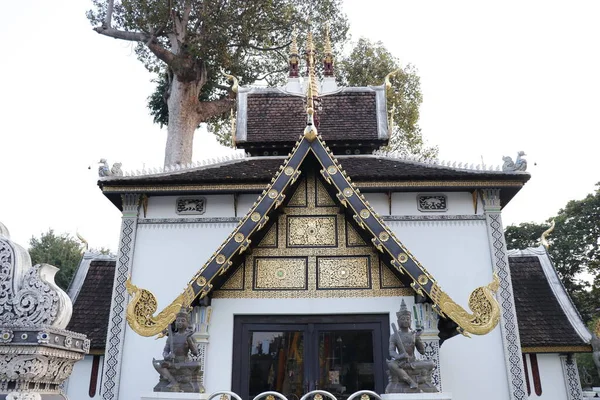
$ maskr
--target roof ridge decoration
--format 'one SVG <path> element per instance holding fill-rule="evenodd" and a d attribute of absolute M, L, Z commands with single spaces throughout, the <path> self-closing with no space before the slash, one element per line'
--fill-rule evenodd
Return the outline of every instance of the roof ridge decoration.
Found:
<path fill-rule="evenodd" d="M 252 157 L 247 152 L 237 152 L 236 153 L 214 158 L 206 159 L 186 164 L 177 164 L 154 168 L 144 168 L 141 170 L 137 169 L 137 170 L 124 171 L 123 174 L 115 177 L 120 179 L 124 177 L 132 177 L 151 176 L 163 174 L 170 174 L 174 172 L 187 172 L 198 168 L 214 166 L 221 164 L 244 159 Z M 104 176 L 99 179 L 103 181 L 109 180 L 114 176 Z"/>
<path fill-rule="evenodd" d="M 190 306 L 197 297 L 201 299 L 211 292 L 213 279 L 227 272 L 233 264 L 232 257 L 245 252 L 251 244 L 252 235 L 267 225 L 271 211 L 281 206 L 285 198 L 285 192 L 301 175 L 300 166 L 311 150 L 322 167 L 321 173 L 326 183 L 333 188 L 340 203 L 351 212 L 356 223 L 372 237 L 372 244 L 381 252 L 390 255 L 392 266 L 412 280 L 411 286 L 415 292 L 430 299 L 434 308 L 442 317 L 449 318 L 457 324 L 457 330 L 465 335 L 472 334 L 483 335 L 491 331 L 499 323 L 500 309 L 494 294 L 499 288 L 499 277 L 494 274 L 493 281 L 487 286 L 476 288 L 470 295 L 468 303 L 473 313 L 469 313 L 446 294 L 435 280 L 396 237 L 362 195 L 320 136 L 316 136 L 311 142 L 307 134 L 299 139 L 291 152 L 269 184 L 234 230 L 204 265 L 192 278 L 182 293 L 169 305 L 156 315 L 158 301 L 151 292 L 133 285 L 130 279 L 125 283 L 128 291 L 133 297 L 127 308 L 127 320 L 131 328 L 137 333 L 143 336 L 153 336 L 159 334 L 175 319 L 175 315 L 182 306 Z"/>
<path fill-rule="evenodd" d="M 506 171 L 501 171 L 500 165 L 495 165 L 466 163 L 454 161 L 429 158 L 425 158 L 418 156 L 402 154 L 401 152 L 395 151 L 376 150 L 372 153 L 374 156 L 392 158 L 417 163 L 426 166 L 451 168 L 458 170 L 465 170 L 487 172 L 501 172 L 506 173 Z M 508 171 L 509 172 L 518 172 L 516 171 Z"/>

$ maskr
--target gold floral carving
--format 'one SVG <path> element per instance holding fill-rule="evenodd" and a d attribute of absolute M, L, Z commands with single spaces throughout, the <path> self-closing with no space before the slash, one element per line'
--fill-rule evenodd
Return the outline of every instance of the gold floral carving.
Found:
<path fill-rule="evenodd" d="M 260 213 L 256 212 L 253 212 L 250 217 L 253 222 L 258 222 L 261 218 L 261 217 Z"/>
<path fill-rule="evenodd" d="M 259 290 L 263 289 L 305 289 L 307 284 L 307 258 L 286 258 L 282 257 L 264 258 L 255 258 L 254 276 L 255 276 L 254 288 Z"/>
<path fill-rule="evenodd" d="M 331 197 L 323 185 L 323 183 L 318 179 L 316 179 L 316 206 L 320 207 L 327 206 L 336 206 L 335 201 Z"/>
<path fill-rule="evenodd" d="M 132 299 L 128 305 L 126 313 L 126 317 L 129 324 L 134 331 L 142 336 L 153 336 L 162 333 L 166 326 L 174 320 L 176 315 L 182 307 L 189 307 L 193 299 L 193 293 L 189 287 L 181 294 L 168 306 L 155 316 L 153 315 L 157 310 L 157 301 L 153 293 L 145 289 L 141 289 L 136 286 L 128 279 L 126 282 L 126 288 Z"/>
<path fill-rule="evenodd" d="M 367 209 L 362 209 L 360 212 L 360 216 L 364 219 L 365 219 L 369 218 L 371 214 L 370 213 Z"/>
<path fill-rule="evenodd" d="M 244 239 L 245 237 L 243 236 L 245 235 L 240 232 L 239 232 L 235 234 L 234 239 L 237 243 L 241 243 Z"/>
<path fill-rule="evenodd" d="M 344 196 L 349 197 L 351 197 L 353 194 L 353 190 L 349 187 L 347 187 L 343 189 L 343 192 Z"/>
<path fill-rule="evenodd" d="M 399 262 L 404 263 L 408 261 L 408 257 L 407 254 L 403 253 L 400 253 L 397 258 Z"/>
<path fill-rule="evenodd" d="M 332 165 L 327 168 L 327 172 L 331 175 L 333 175 L 337 173 L 337 168 L 334 166 Z"/>
<path fill-rule="evenodd" d="M 288 216 L 288 246 L 293 247 L 336 246 L 337 242 L 336 216 Z"/>
<path fill-rule="evenodd" d="M 284 169 L 284 171 L 285 175 L 290 176 L 295 172 L 293 171 L 295 171 L 293 167 L 289 166 Z"/>
<path fill-rule="evenodd" d="M 277 190 L 273 189 L 269 190 L 268 194 L 269 198 L 274 199 L 279 195 L 277 194 L 279 194 Z"/>
<path fill-rule="evenodd" d="M 307 184 L 306 179 L 302 179 L 299 183 L 295 191 L 291 197 L 288 203 L 288 207 L 307 207 Z"/>
<path fill-rule="evenodd" d="M 244 264 L 241 264 L 237 269 L 221 287 L 222 290 L 244 290 Z"/>
<path fill-rule="evenodd" d="M 368 289 L 370 286 L 370 268 L 369 257 L 317 257 L 317 272 L 318 276 L 317 285 L 317 289 L 351 288 Z"/>
<path fill-rule="evenodd" d="M 277 247 L 277 224 L 273 224 L 269 230 L 267 232 L 261 241 L 258 245 L 258 247 Z"/>
<path fill-rule="evenodd" d="M 431 292 L 432 299 L 439 305 L 439 311 L 456 322 L 463 334 L 468 335 L 468 333 L 479 335 L 483 335 L 489 332 L 498 324 L 500 316 L 500 308 L 498 303 L 494 296 L 498 289 L 500 282 L 498 276 L 494 274 L 493 281 L 487 286 L 476 288 L 469 297 L 468 304 L 473 313 L 469 313 L 456 303 L 435 283 Z"/>
<path fill-rule="evenodd" d="M 218 254 L 216 258 L 216 262 L 219 264 L 223 264 L 226 260 L 226 257 L 222 254 Z"/>
<path fill-rule="evenodd" d="M 356 231 L 348 221 L 346 221 L 346 244 L 348 247 L 365 246 L 366 246 L 366 244 L 362 238 Z"/>

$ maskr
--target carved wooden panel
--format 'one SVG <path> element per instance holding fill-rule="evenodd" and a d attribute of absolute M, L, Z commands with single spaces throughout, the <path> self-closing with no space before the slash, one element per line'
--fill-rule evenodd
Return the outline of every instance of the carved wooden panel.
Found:
<path fill-rule="evenodd" d="M 221 287 L 222 290 L 244 290 L 244 270 L 245 272 L 244 264 L 241 264 L 229 278 Z"/>
<path fill-rule="evenodd" d="M 369 256 L 357 257 L 317 257 L 317 289 L 339 289 L 343 288 L 362 289 L 367 289 L 371 287 L 370 264 Z"/>
<path fill-rule="evenodd" d="M 254 290 L 272 290 L 307 289 L 307 258 L 277 257 L 256 257 L 254 267 Z"/>
<path fill-rule="evenodd" d="M 288 216 L 287 231 L 288 229 L 287 241 L 288 247 L 333 247 L 337 246 L 337 218 L 334 214 L 333 216 Z"/>

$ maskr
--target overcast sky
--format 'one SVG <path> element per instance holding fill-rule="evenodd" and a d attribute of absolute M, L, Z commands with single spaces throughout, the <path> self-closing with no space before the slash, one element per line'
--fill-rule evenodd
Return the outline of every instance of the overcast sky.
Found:
<path fill-rule="evenodd" d="M 599 177 L 600 46 L 599 1 L 453 1 L 345 0 L 345 8 L 350 20 L 352 37 L 380 40 L 404 63 L 412 63 L 418 68 L 424 97 L 420 123 L 427 142 L 439 145 L 441 159 L 472 163 L 501 164 L 503 154 L 515 158 L 518 151 L 525 150 L 532 178 L 504 210 L 504 224 L 546 220 L 572 199 L 579 199 L 592 192 Z M 146 99 L 153 90 L 152 77 L 137 60 L 130 44 L 95 34 L 84 15 L 91 2 L 83 0 L 22 0 L 3 3 L 0 15 L 0 37 L 4 38 L 0 67 L 0 133 L 0 218 L 17 242 L 26 246 L 29 238 L 53 228 L 58 232 L 79 232 L 95 247 L 108 247 L 116 252 L 120 226 L 120 212 L 103 196 L 97 186 L 97 160 L 122 161 L 124 170 L 162 165 L 166 131 L 153 124 L 146 108 Z M 198 131 L 194 148 L 194 161 L 215 154 L 216 143 L 208 134 Z"/>

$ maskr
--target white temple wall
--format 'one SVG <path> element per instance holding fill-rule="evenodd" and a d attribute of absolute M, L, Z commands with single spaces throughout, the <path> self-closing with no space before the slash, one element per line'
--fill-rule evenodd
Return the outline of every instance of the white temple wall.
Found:
<path fill-rule="evenodd" d="M 487 237 L 485 220 L 440 220 L 436 221 L 388 221 L 389 225 L 398 238 L 436 279 L 444 291 L 450 295 L 452 299 L 468 311 L 468 297 L 475 288 L 489 284 L 493 278 L 489 246 Z M 500 327 L 496 328 L 485 336 L 455 337 L 445 342 L 440 350 L 441 373 L 443 390 L 453 393 L 454 398 L 472 398 L 473 393 L 482 393 L 486 399 L 504 400 L 509 398 L 508 383 Z"/>
<path fill-rule="evenodd" d="M 235 223 L 148 224 L 140 222 L 137 233 L 132 270 L 132 282 L 137 286 L 151 291 L 158 300 L 158 311 L 162 310 L 182 292 L 191 277 L 199 270 L 235 227 Z M 165 341 L 143 337 L 134 333 L 127 324 L 121 371 L 120 399 L 136 399 L 143 393 L 151 392 L 158 380 L 159 375 L 152 366 L 152 358 L 161 359 Z"/>
<path fill-rule="evenodd" d="M 534 388 L 530 357 L 527 356 L 527 373 L 529 378 L 531 393 L 529 398 L 539 400 L 558 400 L 569 399 L 567 392 L 563 370 L 560 358 L 558 354 L 537 354 L 538 367 L 542 392 L 541 396 L 536 395 Z"/>
<path fill-rule="evenodd" d="M 95 396 L 91 397 L 89 395 L 92 367 L 94 355 L 86 355 L 82 360 L 74 364 L 73 371 L 66 384 L 66 393 L 69 398 L 74 400 L 95 399 L 101 399 L 101 380 L 104 357 L 100 356 Z"/>
<path fill-rule="evenodd" d="M 433 215 L 483 215 L 483 209 L 480 198 L 478 201 L 476 214 L 471 192 L 438 192 L 434 193 L 424 192 L 397 192 L 392 194 L 392 215 L 412 215 L 416 216 Z M 440 194 L 447 196 L 447 211 L 443 212 L 423 212 L 418 209 L 417 198 L 419 194 L 433 195 Z M 369 199 L 368 195 L 365 196 Z"/>

